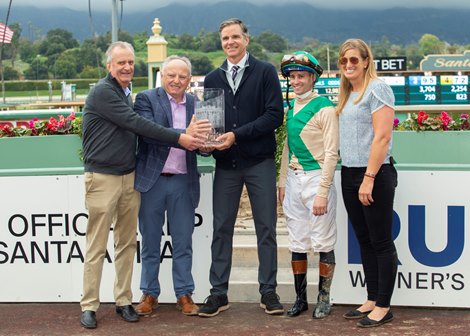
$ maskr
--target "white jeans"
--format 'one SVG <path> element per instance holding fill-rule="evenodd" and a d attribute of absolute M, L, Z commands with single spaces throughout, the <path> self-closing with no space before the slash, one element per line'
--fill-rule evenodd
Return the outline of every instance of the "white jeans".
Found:
<path fill-rule="evenodd" d="M 316 170 L 306 171 L 289 169 L 287 176 L 285 194 L 283 205 L 284 213 L 287 220 L 287 226 L 289 234 L 289 248 L 292 252 L 303 253 L 307 253 L 313 248 L 315 252 L 329 252 L 333 250 L 336 242 L 336 210 L 337 198 L 336 189 L 334 185 L 330 187 L 328 198 L 327 213 L 321 216 L 317 216 L 313 215 L 313 206 L 321 176 L 321 170 Z"/>

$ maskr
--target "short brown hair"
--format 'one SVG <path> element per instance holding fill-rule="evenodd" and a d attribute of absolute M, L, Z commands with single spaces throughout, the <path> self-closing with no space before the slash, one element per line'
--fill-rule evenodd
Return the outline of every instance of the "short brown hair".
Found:
<path fill-rule="evenodd" d="M 220 24 L 219 28 L 219 32 L 220 34 L 222 30 L 228 26 L 237 24 L 238 25 L 239 25 L 241 29 L 243 34 L 247 37 L 248 37 L 248 29 L 246 25 L 245 25 L 243 21 L 237 18 L 232 18 L 225 20 Z"/>

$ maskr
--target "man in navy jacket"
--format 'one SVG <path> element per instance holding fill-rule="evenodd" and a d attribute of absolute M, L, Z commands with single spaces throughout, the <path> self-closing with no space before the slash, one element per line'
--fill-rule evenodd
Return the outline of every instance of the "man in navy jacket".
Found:
<path fill-rule="evenodd" d="M 270 64 L 256 59 L 246 51 L 249 42 L 248 29 L 240 19 L 230 19 L 221 23 L 219 30 L 223 49 L 227 57 L 222 66 L 207 75 L 204 82 L 204 88 L 223 88 L 225 96 L 225 134 L 218 138 L 224 143 L 216 146 L 212 156 L 216 159 L 216 166 L 213 190 L 213 221 L 212 262 L 210 272 L 211 294 L 199 311 L 199 316 L 211 317 L 229 308 L 227 294 L 231 265 L 233 232 L 243 186 L 246 186 L 252 208 L 258 244 L 259 270 L 258 278 L 260 287 L 261 301 L 260 306 L 269 314 L 282 314 L 284 310 L 276 293 L 277 259 L 276 224 L 277 220 L 276 203 L 275 129 L 283 123 L 283 110 L 282 95 L 277 70 Z"/>

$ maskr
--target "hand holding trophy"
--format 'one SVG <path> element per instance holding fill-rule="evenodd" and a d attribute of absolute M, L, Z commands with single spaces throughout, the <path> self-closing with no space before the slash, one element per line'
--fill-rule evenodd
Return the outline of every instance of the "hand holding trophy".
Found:
<path fill-rule="evenodd" d="M 205 145 L 201 150 L 205 152 L 210 152 L 218 147 L 217 146 L 225 141 L 218 139 L 225 133 L 224 93 L 223 89 L 217 88 L 207 88 L 205 89 L 196 89 L 195 92 L 196 101 L 195 106 L 195 113 L 196 119 L 202 121 L 206 120 L 210 123 L 211 128 L 205 135 L 205 140 L 204 138 Z M 201 129 L 207 127 L 205 123 L 204 126 L 200 125 Z"/>

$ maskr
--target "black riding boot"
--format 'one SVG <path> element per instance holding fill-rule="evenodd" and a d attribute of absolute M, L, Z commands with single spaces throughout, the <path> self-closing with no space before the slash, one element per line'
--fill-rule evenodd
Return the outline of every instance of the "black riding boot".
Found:
<path fill-rule="evenodd" d="M 292 260 L 292 268 L 294 275 L 296 296 L 296 300 L 292 308 L 287 311 L 287 315 L 291 317 L 298 316 L 304 311 L 308 310 L 307 295 L 307 260 Z"/>

